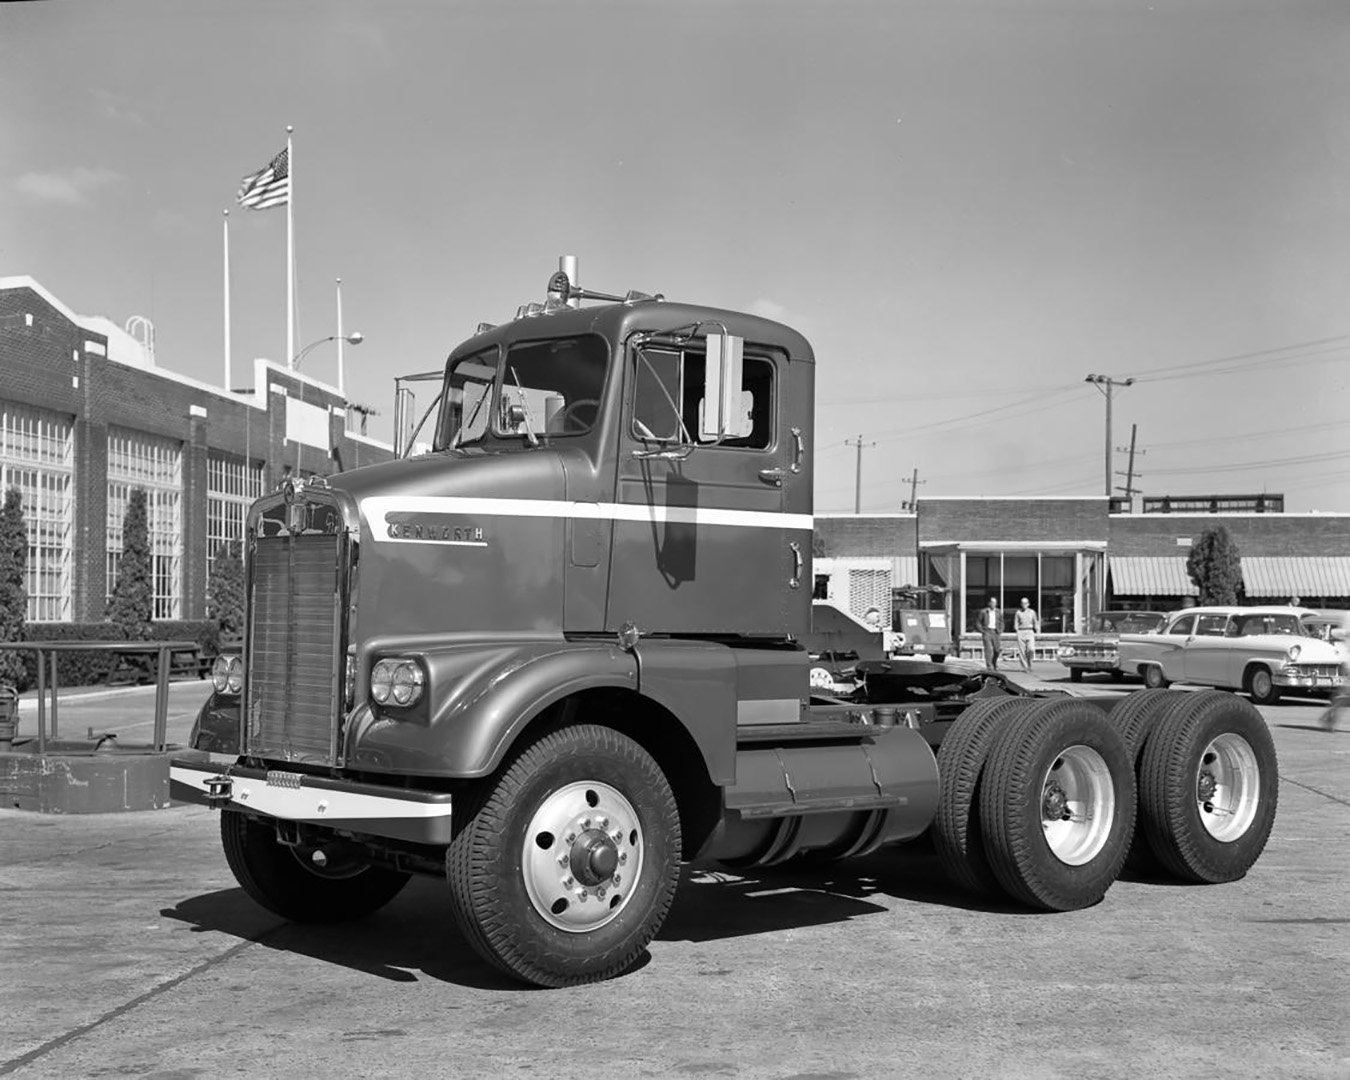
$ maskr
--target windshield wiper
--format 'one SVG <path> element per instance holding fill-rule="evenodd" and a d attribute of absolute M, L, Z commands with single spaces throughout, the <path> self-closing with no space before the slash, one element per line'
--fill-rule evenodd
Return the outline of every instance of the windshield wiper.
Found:
<path fill-rule="evenodd" d="M 518 376 L 515 366 L 511 364 L 510 371 L 520 396 L 520 404 L 525 427 L 525 432 L 531 446 L 536 448 L 539 444 L 539 440 L 533 431 L 532 420 L 524 391 Z"/>
<path fill-rule="evenodd" d="M 460 445 L 464 431 L 473 426 L 483 406 L 491 397 L 492 384 L 488 383 L 475 406 L 473 412 L 469 418 L 456 432 L 450 443 L 449 449 L 454 450 Z"/>

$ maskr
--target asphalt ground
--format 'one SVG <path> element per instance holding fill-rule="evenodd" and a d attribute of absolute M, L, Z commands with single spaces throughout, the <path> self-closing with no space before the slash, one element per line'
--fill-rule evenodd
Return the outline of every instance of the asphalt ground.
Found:
<path fill-rule="evenodd" d="M 0 924 L 0 1074 L 33 1077 L 383 1077 L 868 1077 L 1350 1077 L 1350 729 L 1328 732 L 1315 723 L 1324 706 L 1311 700 L 1263 708 L 1280 756 L 1280 812 L 1266 853 L 1242 882 L 1208 888 L 1126 877 L 1093 909 L 1054 916 L 974 903 L 947 885 L 930 849 L 901 846 L 818 874 L 730 873 L 712 863 L 688 868 L 666 926 L 637 970 L 605 984 L 557 991 L 523 990 L 477 959 L 453 928 L 441 881 L 417 879 L 385 909 L 360 924 L 322 928 L 289 925 L 254 905 L 237 886 L 223 861 L 213 812 L 191 806 L 142 813 L 65 817 L 0 810 L 0 891 L 11 912 Z M 123 743 L 150 736 L 151 688 L 69 698 L 60 709 L 62 734 L 117 730 Z M 207 685 L 177 682 L 171 689 L 170 738 L 184 739 Z M 1071 688 L 1057 664 L 1038 665 L 1034 681 Z M 1116 686 L 1088 682 L 1072 691 L 1122 694 Z M 29 732 L 35 714 L 27 702 L 20 716 Z"/>

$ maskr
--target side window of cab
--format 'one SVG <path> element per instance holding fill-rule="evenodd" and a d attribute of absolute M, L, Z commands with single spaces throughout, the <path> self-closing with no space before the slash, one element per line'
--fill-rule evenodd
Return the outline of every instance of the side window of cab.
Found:
<path fill-rule="evenodd" d="M 1174 620 L 1166 631 L 1168 635 L 1188 636 L 1193 633 L 1195 622 L 1195 615 L 1186 615 L 1178 618 Z"/>
<path fill-rule="evenodd" d="M 775 366 L 770 359 L 758 356 L 744 357 L 739 390 L 731 399 L 729 426 L 721 438 L 704 434 L 708 396 L 705 353 L 693 350 L 648 346 L 636 349 L 631 435 L 644 443 L 716 448 L 768 449 L 774 441 Z"/>

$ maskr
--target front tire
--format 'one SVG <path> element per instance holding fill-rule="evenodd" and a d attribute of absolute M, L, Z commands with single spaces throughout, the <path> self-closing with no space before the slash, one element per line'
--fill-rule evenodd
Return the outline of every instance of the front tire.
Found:
<path fill-rule="evenodd" d="M 1070 668 L 1070 681 L 1073 683 L 1082 683 L 1084 673 L 1082 669 L 1076 667 L 1074 668 Z"/>
<path fill-rule="evenodd" d="M 357 856 L 352 845 L 344 844 L 288 846 L 278 842 L 273 828 L 232 809 L 221 810 L 220 826 L 223 849 L 232 872 L 245 892 L 263 907 L 291 921 L 303 923 L 327 923 L 354 920 L 373 913 L 394 898 L 407 883 L 411 875 L 371 865 Z M 315 853 L 322 853 L 324 866 L 315 859 Z"/>
<path fill-rule="evenodd" d="M 1166 689 L 1170 684 L 1164 674 L 1162 666 L 1154 664 L 1144 665 L 1141 673 L 1146 689 Z"/>
<path fill-rule="evenodd" d="M 1234 695 L 1220 691 L 1205 691 L 1191 695 L 1167 712 L 1145 746 L 1140 771 L 1141 819 L 1152 851 L 1168 870 L 1183 880 L 1211 884 L 1242 878 L 1263 851 L 1274 823 L 1278 799 L 1278 759 L 1267 724 L 1253 706 Z"/>
<path fill-rule="evenodd" d="M 636 742 L 606 727 L 583 725 L 550 732 L 524 748 L 496 777 L 477 804 L 470 806 L 447 851 L 446 866 L 453 913 L 464 936 L 482 957 L 507 974 L 536 986 L 559 987 L 608 979 L 630 968 L 660 929 L 674 896 L 681 854 L 679 815 L 673 793 L 659 766 Z"/>
<path fill-rule="evenodd" d="M 1099 903 L 1124 864 L 1135 826 L 1136 786 L 1131 762 L 1121 737 L 1097 707 L 1071 699 L 1042 701 L 1014 725 L 1007 727 L 992 749 L 979 801 L 980 819 L 990 866 L 1006 892 L 1030 907 L 1052 911 L 1076 910 Z"/>
<path fill-rule="evenodd" d="M 1272 705 L 1279 701 L 1280 689 L 1274 682 L 1273 677 L 1269 669 L 1259 665 L 1250 669 L 1247 678 L 1247 689 L 1254 704 Z"/>

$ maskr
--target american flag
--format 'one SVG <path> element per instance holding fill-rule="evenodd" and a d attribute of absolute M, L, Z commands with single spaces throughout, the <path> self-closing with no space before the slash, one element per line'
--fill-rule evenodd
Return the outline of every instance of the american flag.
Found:
<path fill-rule="evenodd" d="M 290 191 L 288 148 L 282 150 L 265 168 L 244 178 L 237 194 L 238 203 L 245 208 L 259 210 L 284 205 L 288 202 Z"/>

